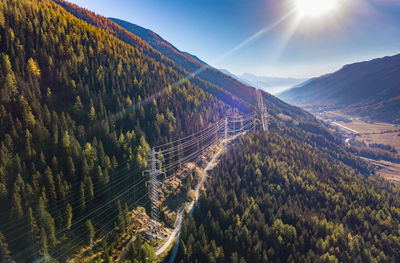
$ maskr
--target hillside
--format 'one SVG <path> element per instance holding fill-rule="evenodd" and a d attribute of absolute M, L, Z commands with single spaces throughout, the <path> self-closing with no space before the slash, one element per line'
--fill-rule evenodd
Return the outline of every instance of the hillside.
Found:
<path fill-rule="evenodd" d="M 188 73 L 192 73 L 200 69 L 203 71 L 197 75 L 197 76 L 231 93 L 237 97 L 249 103 L 254 103 L 254 88 L 249 87 L 242 84 L 230 77 L 208 66 L 194 56 L 178 50 L 172 45 L 153 32 L 149 30 L 133 24 L 120 20 L 114 19 L 115 22 L 102 16 L 96 14 L 90 11 L 70 3 L 63 0 L 55 0 L 53 1 L 59 4 L 76 17 L 81 19 L 104 30 L 109 33 L 119 38 L 126 43 L 136 46 L 136 38 L 142 38 L 147 46 L 143 48 L 143 52 L 153 57 L 161 54 L 173 61 L 184 69 Z M 154 48 L 152 51 L 147 48 L 150 46 Z M 155 50 L 159 51 L 154 54 Z"/>
<path fill-rule="evenodd" d="M 193 73 L 201 69 L 200 73 L 197 74 L 200 78 L 216 85 L 226 90 L 250 103 L 254 103 L 254 93 L 255 89 L 245 85 L 218 70 L 213 68 L 196 58 L 184 52 L 182 52 L 177 49 L 171 44 L 152 31 L 131 23 L 121 20 L 113 18 L 109 18 L 127 30 L 139 36 L 153 47 L 182 67 L 188 72 Z"/>
<path fill-rule="evenodd" d="M 381 58 L 363 62 L 347 65 L 340 69 L 339 71 L 310 80 L 278 95 L 282 99 L 290 103 L 301 105 L 315 106 L 325 109 L 339 109 L 346 113 L 385 122 L 400 123 L 400 54 L 394 56 Z"/>
<path fill-rule="evenodd" d="M 127 30 L 121 27 L 113 21 L 95 13 L 63 0 L 53 0 L 69 12 L 78 18 L 83 20 L 90 24 L 102 29 L 125 42 L 135 47 L 139 45 L 136 42 L 137 34 L 155 45 L 154 48 L 163 53 L 161 57 L 167 64 L 171 62 L 168 58 L 172 59 L 177 65 L 172 64 L 178 72 L 182 72 L 184 74 L 188 74 L 202 67 L 205 63 L 201 61 L 195 56 L 179 51 L 169 43 L 153 32 L 136 25 L 120 20 L 114 19 L 118 22 L 126 26 Z M 203 89 L 232 106 L 238 108 L 244 112 L 248 112 L 250 108 L 254 107 L 256 103 L 255 96 L 255 89 L 244 85 L 215 69 L 209 68 L 203 68 L 208 72 L 212 70 L 213 74 L 199 74 L 198 77 L 191 78 L 192 82 L 197 83 L 204 83 L 200 85 Z M 315 121 L 315 118 L 307 112 L 297 107 L 290 105 L 267 93 L 263 92 L 270 113 L 274 114 L 278 112 L 282 112 L 290 117 L 299 121 Z M 144 53 L 154 57 L 154 52 L 160 55 L 156 50 L 150 49 L 145 49 Z M 190 68 L 179 67 L 180 63 L 187 66 Z M 141 45 L 145 44 L 150 45 L 144 41 L 140 41 Z"/>
<path fill-rule="evenodd" d="M 127 31 L 108 19 L 58 0 L 77 14 L 73 15 L 53 1 L 15 0 L 2 0 L 0 4 L 0 228 L 0 258 L 2 262 L 51 262 L 55 259 L 65 263 L 78 252 L 91 257 L 91 262 L 111 262 L 113 253 L 121 247 L 120 238 L 124 237 L 133 219 L 142 220 L 130 211 L 140 205 L 149 210 L 147 179 L 140 173 L 149 166 L 147 162 L 151 147 L 180 139 L 212 125 L 233 113 L 246 113 L 254 109 L 254 99 L 244 100 L 237 96 L 246 89 L 232 89 L 232 93 L 201 78 L 185 79 L 187 71 L 152 47 L 141 38 Z M 319 171 L 332 166 L 352 178 L 373 174 L 369 166 L 348 152 L 341 139 L 319 124 L 313 116 L 301 109 L 290 105 L 267 93 L 262 93 L 270 118 L 270 130 L 278 137 L 273 137 L 275 148 L 270 151 L 271 158 L 277 158 L 287 147 L 289 163 Z M 154 253 L 153 247 L 137 238 L 131 250 L 134 258 L 137 252 L 143 258 Z M 181 163 L 183 153 L 190 154 L 177 145 L 169 162 Z M 194 152 L 203 150 L 198 142 L 190 149 Z M 302 151 L 308 153 L 297 161 L 292 159 Z M 263 142 L 253 151 L 261 151 L 263 146 L 271 147 Z M 313 158 L 319 159 L 313 167 L 310 163 Z M 259 158 L 248 152 L 254 162 Z M 225 159 L 225 166 L 235 167 Z M 232 150 L 239 152 L 240 147 L 236 145 Z M 293 151 L 302 150 L 294 156 Z M 257 139 L 253 134 L 248 139 Z M 398 205 L 392 201 L 394 209 Z"/>
<path fill-rule="evenodd" d="M 83 246 L 88 246 L 108 229 L 112 229 L 116 222 L 122 223 L 130 208 L 147 204 L 146 193 L 145 180 L 139 173 L 146 168 L 150 146 L 161 144 L 195 132 L 234 112 L 248 112 L 253 106 L 212 84 L 198 78 L 185 80 L 186 71 L 154 49 L 143 40 L 101 16 L 89 15 L 93 13 L 79 9 L 81 13 L 87 15 L 86 19 L 97 22 L 96 27 L 78 19 L 50 0 L 39 1 L 0 1 L 0 93 L 1 97 L 0 116 L 0 242 L 2 257 L 20 262 L 30 262 L 39 258 L 49 259 L 53 257 L 64 261 Z M 289 105 L 264 92 L 271 115 L 277 119 L 281 113 L 294 119 L 316 121 L 311 115 L 300 109 Z M 118 236 L 126 230 L 120 226 L 113 234 Z"/>
<path fill-rule="evenodd" d="M 137 196 L 146 195 L 146 186 L 140 172 L 147 167 L 147 159 L 150 146 L 161 144 L 197 131 L 220 119 L 236 110 L 204 90 L 216 88 L 203 81 L 192 82 L 184 81 L 173 88 L 169 85 L 185 78 L 172 61 L 165 58 L 137 37 L 135 46 L 127 44 L 104 31 L 76 18 L 51 1 L 22 1 L 8 0 L 0 2 L 0 90 L 1 96 L 0 119 L 0 243 L 2 260 L 10 257 L 18 262 L 31 262 L 40 257 L 44 258 L 55 257 L 62 261 L 81 246 L 93 243 L 93 238 L 113 226 L 123 212 L 134 205 L 145 205 L 147 200 L 136 200 Z M 145 55 L 141 50 L 148 50 L 153 56 Z M 115 234 L 125 230 L 120 228 Z"/>
<path fill-rule="evenodd" d="M 192 218 L 186 219 L 184 223 L 176 262 L 336 262 L 398 262 L 400 254 L 400 233 L 398 228 L 400 221 L 400 201 L 398 189 L 384 180 L 375 177 L 365 178 L 355 170 L 335 161 L 317 147 L 293 134 L 294 130 L 286 129 L 278 132 L 274 131 L 265 134 L 255 133 L 237 140 L 211 174 L 206 192 L 201 198 Z"/>

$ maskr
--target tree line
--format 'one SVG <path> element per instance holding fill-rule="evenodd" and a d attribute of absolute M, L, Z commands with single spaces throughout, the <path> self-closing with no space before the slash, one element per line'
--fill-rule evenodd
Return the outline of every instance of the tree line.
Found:
<path fill-rule="evenodd" d="M 138 201 L 147 191 L 139 171 L 147 166 L 147 158 L 151 145 L 161 144 L 201 129 L 235 110 L 205 91 L 210 84 L 203 82 L 194 83 L 186 80 L 174 85 L 185 76 L 174 63 L 163 58 L 146 56 L 139 47 L 134 47 L 101 30 L 74 17 L 52 1 L 2 0 L 0 4 L 0 211 L 0 233 L 1 261 L 15 259 L 19 262 L 29 262 L 40 257 L 64 257 L 71 252 L 68 248 L 90 244 L 105 231 L 98 230 L 107 222 L 105 229 L 113 229 L 117 217 L 121 212 L 114 197 L 119 196 L 121 208 L 145 204 L 146 198 Z M 140 39 L 136 39 L 138 46 L 146 46 Z M 134 190 L 132 195 L 125 194 L 129 188 Z"/>
<path fill-rule="evenodd" d="M 399 186 L 373 175 L 365 176 L 358 171 L 370 168 L 354 169 L 337 158 L 341 153 L 325 152 L 321 138 L 295 128 L 284 128 L 266 133 L 259 132 L 237 139 L 212 172 L 205 192 L 201 197 L 193 215 L 184 220 L 177 258 L 177 262 L 362 262 L 400 262 L 400 209 Z M 320 139 L 319 144 L 313 145 L 313 139 Z M 364 163 L 355 164 L 362 168 Z"/>

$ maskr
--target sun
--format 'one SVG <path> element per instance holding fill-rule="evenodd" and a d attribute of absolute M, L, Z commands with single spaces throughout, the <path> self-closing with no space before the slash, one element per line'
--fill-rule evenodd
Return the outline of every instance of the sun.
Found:
<path fill-rule="evenodd" d="M 338 4 L 337 1 L 339 0 L 294 0 L 296 11 L 301 17 L 315 17 L 327 14 L 331 12 L 336 8 Z"/>

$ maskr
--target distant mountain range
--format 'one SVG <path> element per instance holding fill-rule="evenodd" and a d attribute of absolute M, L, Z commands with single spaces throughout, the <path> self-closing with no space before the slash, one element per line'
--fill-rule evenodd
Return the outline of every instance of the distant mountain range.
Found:
<path fill-rule="evenodd" d="M 289 78 L 269 77 L 261 76 L 257 76 L 253 74 L 247 73 L 242 74 L 238 76 L 232 73 L 225 69 L 221 69 L 222 72 L 236 79 L 244 84 L 256 87 L 261 89 L 269 93 L 273 94 L 277 94 L 306 81 L 306 79 Z"/>
<path fill-rule="evenodd" d="M 346 113 L 368 118 L 372 120 L 400 123 L 400 54 L 397 55 L 385 57 L 363 62 L 346 65 L 336 72 L 312 79 L 278 95 L 278 97 L 289 103 L 300 105 L 305 105 L 331 109 L 339 109 Z"/>

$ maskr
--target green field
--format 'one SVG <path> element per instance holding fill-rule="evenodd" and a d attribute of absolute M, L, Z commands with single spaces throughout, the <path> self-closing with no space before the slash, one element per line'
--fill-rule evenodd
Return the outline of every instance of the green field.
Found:
<path fill-rule="evenodd" d="M 372 143 L 384 144 L 393 146 L 400 153 L 400 140 L 399 136 L 400 132 L 400 128 L 396 125 L 388 123 L 370 123 L 358 120 L 347 123 L 340 121 L 336 122 L 349 128 L 358 131 L 361 135 L 356 139 L 364 142 L 368 145 Z"/>
<path fill-rule="evenodd" d="M 365 121 L 360 118 L 346 115 L 338 111 L 330 111 L 316 114 L 318 118 L 331 123 L 335 122 L 347 128 L 357 131 L 360 136 L 356 137 L 357 141 L 363 142 L 368 146 L 371 144 L 380 144 L 389 145 L 395 148 L 400 153 L 400 126 L 395 124 L 379 122 L 369 122 Z M 376 168 L 378 173 L 382 176 L 393 181 L 400 182 L 400 164 L 390 162 L 381 160 L 375 160 L 364 158 L 363 159 L 370 161 Z M 342 128 L 338 130 L 345 136 L 354 136 L 354 133 Z"/>

